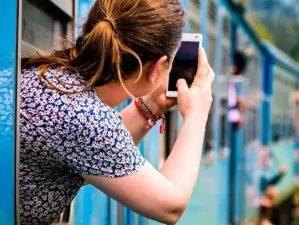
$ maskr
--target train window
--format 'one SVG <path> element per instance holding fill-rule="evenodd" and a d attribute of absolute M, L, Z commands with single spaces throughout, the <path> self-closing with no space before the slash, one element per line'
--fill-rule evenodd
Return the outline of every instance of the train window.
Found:
<path fill-rule="evenodd" d="M 177 108 L 170 110 L 169 111 L 165 113 L 166 124 L 166 128 L 165 137 L 166 138 L 165 145 L 166 152 L 165 150 L 165 157 L 166 159 L 169 155 L 171 151 L 177 137 L 178 133 L 178 113 L 179 113 Z"/>
<path fill-rule="evenodd" d="M 44 51 L 48 51 L 54 48 L 58 48 L 62 46 L 62 37 L 69 36 L 69 25 L 71 22 L 71 18 L 53 3 L 49 1 L 24 0 L 22 10 L 22 39 L 24 42 Z"/>

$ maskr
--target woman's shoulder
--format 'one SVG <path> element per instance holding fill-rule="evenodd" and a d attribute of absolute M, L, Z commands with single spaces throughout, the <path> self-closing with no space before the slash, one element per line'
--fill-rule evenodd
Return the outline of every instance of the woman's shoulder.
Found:
<path fill-rule="evenodd" d="M 93 89 L 83 90 L 84 88 L 82 79 L 76 74 L 70 71 L 50 70 L 46 72 L 42 81 L 40 81 L 39 74 L 39 70 L 33 67 L 33 68 L 22 70 L 21 99 L 21 113 L 31 114 L 35 117 L 39 116 L 45 118 L 56 118 L 62 121 L 82 127 L 87 125 L 91 126 L 97 123 L 104 126 L 110 123 L 119 125 L 122 123 L 120 115 L 112 108 L 100 101 L 96 93 Z"/>

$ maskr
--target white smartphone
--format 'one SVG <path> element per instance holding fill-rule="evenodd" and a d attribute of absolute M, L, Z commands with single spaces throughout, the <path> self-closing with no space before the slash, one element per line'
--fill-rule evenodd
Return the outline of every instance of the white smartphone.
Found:
<path fill-rule="evenodd" d="M 202 34 L 190 33 L 184 33 L 183 35 L 181 44 L 176 54 L 173 62 L 172 69 L 170 72 L 168 82 L 166 94 L 167 97 L 177 97 L 177 89 L 176 85 L 178 80 L 182 78 L 186 80 L 187 84 L 190 86 L 193 81 L 197 71 L 198 61 L 198 52 L 202 45 L 202 38 L 203 40 Z"/>

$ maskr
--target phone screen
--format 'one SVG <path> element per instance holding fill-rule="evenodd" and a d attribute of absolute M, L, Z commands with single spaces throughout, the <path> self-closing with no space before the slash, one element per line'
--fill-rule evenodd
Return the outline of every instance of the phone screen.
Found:
<path fill-rule="evenodd" d="M 182 78 L 186 80 L 186 81 L 189 87 L 192 83 L 197 70 L 198 60 L 198 56 L 199 44 L 201 43 L 197 42 L 183 41 L 180 46 L 174 60 L 170 74 L 168 85 L 168 91 L 177 91 L 177 89 L 176 85 L 178 80 Z"/>

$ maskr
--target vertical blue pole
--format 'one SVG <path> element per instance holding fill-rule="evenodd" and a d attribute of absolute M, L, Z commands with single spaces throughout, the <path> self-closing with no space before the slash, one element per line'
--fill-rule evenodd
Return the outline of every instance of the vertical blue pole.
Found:
<path fill-rule="evenodd" d="M 18 114 L 17 107 L 17 88 L 18 66 L 18 0 L 12 0 L 8 1 L 2 1 L 2 14 L 3 18 L 0 22 L 0 28 L 2 31 L 0 38 L 0 92 L 0 172 L 1 176 L 0 193 L 0 225 L 13 225 L 17 222 L 16 207 L 16 171 L 16 157 L 18 149 L 16 147 L 16 140 L 17 122 L 16 118 Z"/>
<path fill-rule="evenodd" d="M 220 0 L 217 0 L 216 3 L 217 10 L 216 21 L 216 30 L 217 36 L 216 34 L 215 49 L 215 60 L 214 64 L 215 78 L 214 82 L 215 86 L 215 90 L 220 90 L 220 83 L 219 76 L 221 76 L 222 70 L 222 57 L 228 57 L 223 55 L 223 48 L 222 44 L 223 32 L 223 23 L 222 10 L 225 10 L 221 6 Z M 217 165 L 218 169 L 217 170 L 218 188 L 217 193 L 218 191 L 218 195 L 217 202 L 218 200 L 217 209 L 217 221 L 219 225 L 227 224 L 227 213 L 226 209 L 227 205 L 227 193 L 225 193 L 227 186 L 225 185 L 227 177 L 223 175 L 225 163 L 223 160 L 218 160 Z M 214 148 L 219 154 L 220 148 L 220 134 L 221 130 L 220 111 L 221 106 L 220 105 L 221 97 L 220 99 L 222 93 L 219 93 L 219 91 L 215 91 L 214 94 L 213 123 L 214 139 L 213 144 Z"/>
<path fill-rule="evenodd" d="M 261 88 L 262 92 L 261 109 L 260 121 L 261 127 L 260 126 L 261 134 L 260 132 L 261 138 L 261 145 L 269 147 L 271 143 L 272 137 L 271 116 L 271 100 L 273 93 L 273 81 L 274 83 L 273 74 L 273 58 L 267 53 L 262 54 L 261 58 L 262 64 L 261 63 L 262 69 L 262 73 Z M 259 167 L 259 169 L 258 174 L 260 178 L 260 174 L 262 172 Z M 263 194 L 259 192 L 259 197 Z M 259 180 L 261 179 L 259 178 L 258 183 L 259 185 Z"/>
<path fill-rule="evenodd" d="M 223 20 L 221 12 L 221 9 L 219 1 L 218 2 L 217 14 L 216 21 L 216 34 L 217 32 L 216 39 L 215 58 L 214 67 L 215 77 L 214 82 L 215 86 L 215 90 L 220 90 L 220 83 L 219 76 L 221 75 L 222 69 L 222 59 L 223 55 L 222 46 L 223 30 L 222 28 L 223 24 Z M 219 151 L 220 147 L 220 136 L 221 126 L 220 119 L 219 114 L 220 116 L 220 97 L 221 93 L 218 92 L 220 91 L 215 91 L 214 94 L 213 122 L 214 140 L 213 142 L 214 150 Z"/>
<path fill-rule="evenodd" d="M 140 151 L 143 157 L 145 157 L 145 144 L 144 139 L 140 144 Z M 145 220 L 144 217 L 140 216 L 138 218 L 138 225 L 144 225 L 145 224 Z"/>
<path fill-rule="evenodd" d="M 235 225 L 235 197 L 236 180 L 235 167 L 236 163 L 235 138 L 235 133 L 232 128 L 231 123 L 228 122 L 228 142 L 230 151 L 229 160 L 229 171 L 228 175 L 229 181 L 229 192 L 228 196 L 230 196 L 229 207 L 228 206 L 229 214 L 229 222 L 231 225 Z M 230 50 L 230 61 L 229 65 L 231 66 L 233 62 L 233 55 L 235 51 L 237 44 L 237 26 L 236 22 L 232 19 L 230 23 L 230 39 L 231 43 Z M 228 82 L 230 83 L 230 76 Z"/>
<path fill-rule="evenodd" d="M 134 225 L 134 213 L 131 209 L 127 208 L 126 209 L 126 224 L 124 225 Z M 132 99 L 128 99 L 125 104 L 125 108 L 126 107 L 133 101 Z"/>
<path fill-rule="evenodd" d="M 271 140 L 271 98 L 273 94 L 273 60 L 271 56 L 267 54 L 263 54 L 262 57 L 262 88 L 263 98 L 261 104 L 261 111 L 262 109 L 261 118 L 261 125 L 262 123 L 261 130 L 261 141 L 263 146 L 267 146 L 270 144 Z"/>
<path fill-rule="evenodd" d="M 240 128 L 235 134 L 235 147 L 236 145 L 235 152 L 235 167 L 234 165 L 235 171 L 235 182 L 236 180 L 235 187 L 235 220 L 238 224 L 244 216 L 243 213 L 244 192 L 243 183 L 244 179 L 243 179 L 245 174 L 243 173 L 244 161 L 244 128 Z M 238 96 L 244 96 L 245 88 L 245 87 L 244 83 L 239 83 L 237 86 L 237 90 Z"/>
<path fill-rule="evenodd" d="M 206 50 L 207 53 L 208 51 L 208 42 L 209 38 L 208 27 L 208 0 L 200 0 L 200 22 L 201 32 L 203 36 L 203 46 Z"/>

